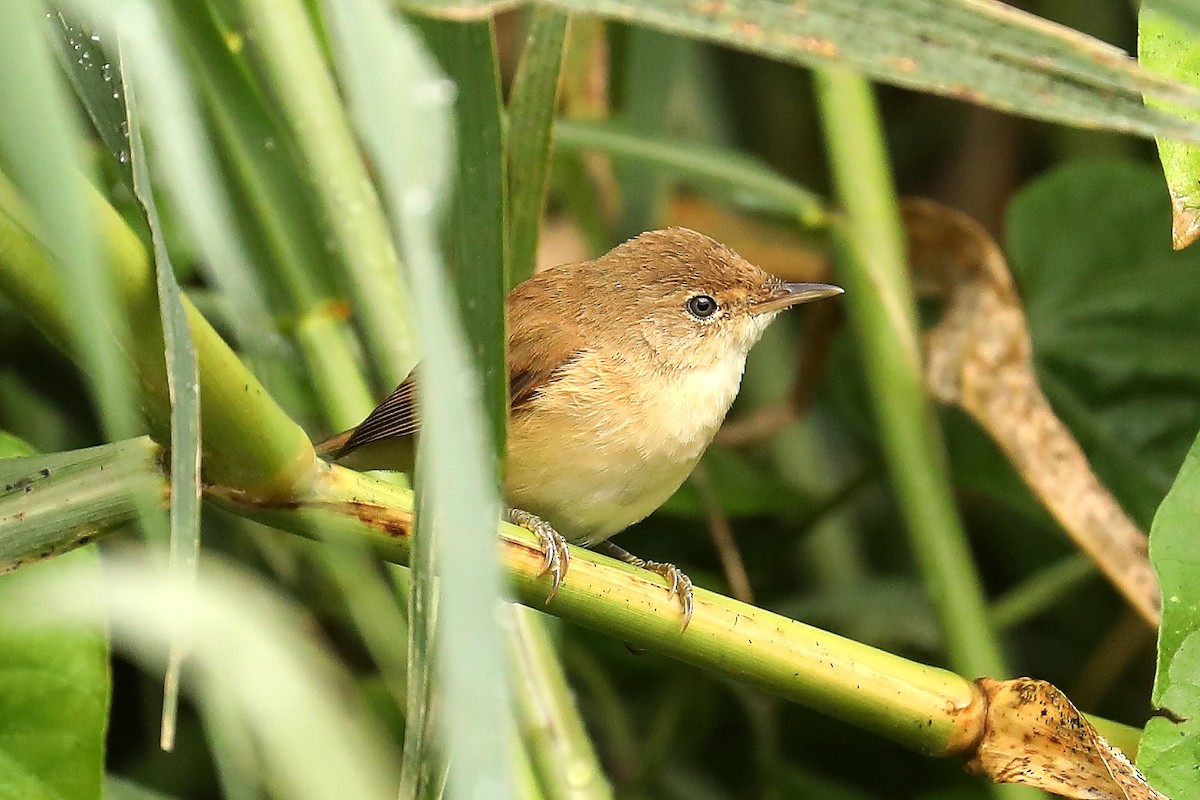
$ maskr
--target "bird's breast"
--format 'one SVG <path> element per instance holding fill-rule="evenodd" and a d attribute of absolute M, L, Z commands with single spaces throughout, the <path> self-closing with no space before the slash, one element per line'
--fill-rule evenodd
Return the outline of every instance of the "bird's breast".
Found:
<path fill-rule="evenodd" d="M 513 418 L 510 428 L 506 491 L 509 503 L 543 516 L 572 541 L 592 543 L 608 537 L 650 514 L 687 478 L 720 425 L 737 392 L 746 359 L 736 353 L 709 366 L 687 370 L 646 372 L 618 358 L 586 353 L 564 375 L 543 387 L 529 405 Z"/>

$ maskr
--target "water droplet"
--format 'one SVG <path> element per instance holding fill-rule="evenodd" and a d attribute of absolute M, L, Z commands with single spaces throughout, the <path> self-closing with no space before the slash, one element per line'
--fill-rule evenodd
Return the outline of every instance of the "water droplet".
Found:
<path fill-rule="evenodd" d="M 456 86 L 452 81 L 441 79 L 422 83 L 415 87 L 414 98 L 419 104 L 432 107 L 446 106 L 452 104 L 456 95 Z"/>
<path fill-rule="evenodd" d="M 93 33 L 90 37 L 91 41 L 97 42 L 101 41 L 101 38 L 99 34 L 98 34 Z"/>
<path fill-rule="evenodd" d="M 118 153 L 118 161 L 123 164 L 129 162 L 129 153 L 125 150 L 120 150 Z"/>
<path fill-rule="evenodd" d="M 121 99 L 120 98 L 120 93 L 118 92 L 113 92 L 112 95 L 112 99 L 117 100 Z"/>
<path fill-rule="evenodd" d="M 413 188 L 405 192 L 403 201 L 406 211 L 415 214 L 427 214 L 431 211 L 433 204 L 433 195 L 428 189 L 422 188 Z"/>
<path fill-rule="evenodd" d="M 269 137 L 264 140 L 264 148 L 267 150 L 275 150 L 275 140 Z"/>

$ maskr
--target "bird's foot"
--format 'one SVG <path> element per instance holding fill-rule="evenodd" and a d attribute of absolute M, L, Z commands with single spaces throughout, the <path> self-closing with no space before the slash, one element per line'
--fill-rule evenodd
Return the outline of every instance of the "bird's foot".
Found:
<path fill-rule="evenodd" d="M 569 567 L 570 556 L 566 540 L 548 522 L 533 514 L 516 508 L 506 508 L 504 514 L 505 521 L 531 531 L 538 537 L 542 546 L 545 559 L 539 577 L 550 573 L 552 577 L 551 588 L 546 600 L 547 603 L 554 598 Z"/>
<path fill-rule="evenodd" d="M 665 578 L 669 585 L 669 593 L 672 598 L 678 598 L 683 614 L 681 632 L 686 631 L 690 623 L 694 609 L 694 587 L 690 578 L 673 564 L 660 562 L 648 561 L 637 557 L 608 541 L 604 541 L 592 547 L 597 551 L 611 556 L 631 565 L 649 570 Z"/>

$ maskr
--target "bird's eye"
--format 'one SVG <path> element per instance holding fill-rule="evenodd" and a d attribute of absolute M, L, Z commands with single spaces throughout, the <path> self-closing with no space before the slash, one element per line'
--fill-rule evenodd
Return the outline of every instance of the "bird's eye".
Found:
<path fill-rule="evenodd" d="M 712 316 L 719 308 L 718 304 L 712 296 L 704 295 L 697 295 L 688 299 L 687 304 L 687 309 L 691 315 L 699 319 L 704 319 Z"/>

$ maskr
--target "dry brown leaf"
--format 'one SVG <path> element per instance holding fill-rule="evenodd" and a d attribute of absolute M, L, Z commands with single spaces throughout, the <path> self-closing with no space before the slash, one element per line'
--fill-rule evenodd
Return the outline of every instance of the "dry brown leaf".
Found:
<path fill-rule="evenodd" d="M 1200 238 L 1200 210 L 1190 205 L 1194 198 L 1185 198 L 1172 193 L 1172 208 L 1173 212 L 1172 229 L 1172 242 L 1174 250 L 1182 250 L 1190 245 Z"/>
<path fill-rule="evenodd" d="M 1104 740 L 1061 691 L 1047 682 L 1028 678 L 1002 681 L 983 678 L 977 681 L 987 700 L 987 712 L 983 734 L 967 764 L 968 770 L 988 776 L 995 782 L 1026 784 L 1068 798 L 1083 800 L 1168 800 L 1165 796 L 1153 789 L 1123 753 Z"/>
<path fill-rule="evenodd" d="M 1158 582 L 1149 562 L 1146 537 L 1094 475 L 1082 449 L 1051 408 L 1037 382 L 1026 321 L 1004 257 L 988 233 L 967 216 L 930 200 L 905 200 L 902 209 L 910 238 L 910 260 L 923 287 L 944 296 L 942 320 L 925 337 L 927 389 L 940 401 L 964 408 L 994 439 L 1044 505 L 1144 619 L 1157 627 L 1162 612 Z"/>

